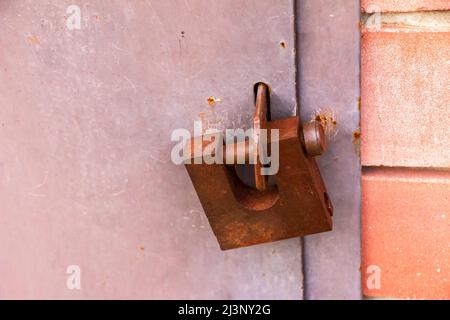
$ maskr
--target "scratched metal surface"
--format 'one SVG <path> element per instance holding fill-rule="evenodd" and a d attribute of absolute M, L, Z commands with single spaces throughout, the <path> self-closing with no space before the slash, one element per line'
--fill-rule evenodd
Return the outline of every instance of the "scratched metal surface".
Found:
<path fill-rule="evenodd" d="M 302 295 L 301 246 L 298 239 L 227 252 L 221 252 L 206 220 L 185 169 L 170 162 L 171 130 L 179 128 L 193 129 L 193 121 L 201 118 L 208 127 L 245 127 L 252 113 L 253 83 L 260 81 L 269 82 L 273 93 L 272 105 L 275 118 L 293 114 L 296 108 L 295 75 L 294 7 L 292 1 L 249 0 L 231 1 L 191 0 L 187 1 L 59 0 L 1 0 L 0 6 L 0 298 L 75 298 L 275 298 L 300 299 Z M 81 30 L 69 30 L 66 26 L 66 9 L 73 1 L 81 7 Z M 66 267 L 77 264 L 81 269 L 81 290 L 67 290 Z M 206 102 L 210 96 L 220 100 L 212 107 Z"/>
<path fill-rule="evenodd" d="M 297 0 L 296 5 L 299 54 L 299 74 L 298 83 L 300 94 L 301 114 L 304 119 L 311 119 L 318 111 L 322 119 L 334 119 L 337 123 L 336 127 L 330 126 L 329 150 L 317 160 L 334 207 L 333 232 L 305 237 L 304 243 L 305 299 L 361 299 L 360 278 L 360 190 L 359 124 L 359 98 L 360 94 L 359 75 L 359 14 L 360 10 L 359 1 L 337 0 Z"/>

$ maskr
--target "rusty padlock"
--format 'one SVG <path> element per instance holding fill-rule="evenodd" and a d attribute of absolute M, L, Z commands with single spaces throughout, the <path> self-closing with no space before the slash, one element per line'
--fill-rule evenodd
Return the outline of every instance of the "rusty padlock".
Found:
<path fill-rule="evenodd" d="M 202 153 L 195 152 L 195 148 L 205 149 L 215 140 L 204 136 L 191 139 L 186 146 L 189 160 L 185 165 L 209 222 L 222 250 L 237 248 L 328 231 L 332 230 L 332 206 L 314 157 L 323 153 L 326 147 L 324 131 L 320 123 L 315 121 L 302 125 L 298 116 L 267 122 L 267 113 L 269 101 L 269 92 L 267 84 L 259 83 L 256 90 L 255 113 L 253 120 L 254 136 L 249 140 L 223 145 L 220 152 L 226 155 L 232 153 L 234 161 L 239 157 L 248 162 L 253 159 L 254 184 L 250 186 L 240 179 L 233 165 L 221 164 L 209 164 L 194 158 L 203 157 Z M 266 128 L 269 133 L 274 129 L 278 130 L 277 148 L 279 152 L 279 169 L 272 184 L 267 176 L 262 174 L 265 164 L 260 161 L 260 138 L 257 133 Z M 273 140 L 269 146 L 273 151 Z"/>

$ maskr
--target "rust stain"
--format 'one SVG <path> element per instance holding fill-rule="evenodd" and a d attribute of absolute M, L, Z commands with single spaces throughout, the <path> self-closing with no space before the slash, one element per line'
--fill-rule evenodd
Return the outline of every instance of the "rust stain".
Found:
<path fill-rule="evenodd" d="M 360 156 L 361 142 L 361 133 L 358 129 L 357 131 L 354 131 L 352 135 L 352 142 L 354 146 L 355 150 L 355 153 L 359 156 Z"/>
<path fill-rule="evenodd" d="M 285 49 L 286 47 L 286 43 L 283 41 L 281 41 L 280 44 L 281 48 Z"/>
<path fill-rule="evenodd" d="M 337 118 L 334 112 L 328 109 L 323 109 L 325 110 L 320 110 L 315 113 L 313 119 L 311 119 L 321 123 L 325 133 L 327 136 L 331 136 L 336 134 L 337 132 L 337 124 L 338 126 Z"/>
<path fill-rule="evenodd" d="M 362 109 L 362 100 L 360 96 L 358 99 L 358 110 L 361 111 Z"/>
<path fill-rule="evenodd" d="M 145 247 L 142 245 L 140 246 L 139 247 L 140 252 L 141 251 L 145 251 Z"/>
<path fill-rule="evenodd" d="M 28 37 L 28 38 L 31 43 L 31 44 L 36 45 L 38 45 L 40 43 L 39 40 L 36 35 L 32 35 Z"/>
<path fill-rule="evenodd" d="M 353 144 L 359 144 L 360 142 L 361 137 L 361 133 L 360 131 L 357 131 L 353 132 L 353 141 L 352 139 Z"/>
<path fill-rule="evenodd" d="M 215 96 L 212 96 L 208 97 L 207 101 L 210 106 L 213 107 L 215 106 L 215 104 L 222 101 L 222 99 L 218 98 L 213 97 Z"/>

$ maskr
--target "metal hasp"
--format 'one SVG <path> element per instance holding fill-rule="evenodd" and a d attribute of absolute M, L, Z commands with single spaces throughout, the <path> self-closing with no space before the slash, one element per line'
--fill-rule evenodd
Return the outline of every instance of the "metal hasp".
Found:
<path fill-rule="evenodd" d="M 258 133 L 260 129 L 278 129 L 279 170 L 271 184 L 267 176 L 261 175 L 261 163 L 258 156 L 260 139 L 257 133 L 248 141 L 225 145 L 221 151 L 226 154 L 228 150 L 232 150 L 248 161 L 252 157 L 257 160 L 253 162 L 254 182 L 252 188 L 238 177 L 234 165 L 218 164 L 206 164 L 201 153 L 195 152 L 196 146 L 204 151 L 213 140 L 210 136 L 193 138 L 187 145 L 186 151 L 190 158 L 185 165 L 209 222 L 222 250 L 226 250 L 328 231 L 332 230 L 332 206 L 319 170 L 313 157 L 321 154 L 326 148 L 325 137 L 321 123 L 314 121 L 302 125 L 298 116 L 268 122 L 266 114 L 269 104 L 269 90 L 265 84 L 258 84 L 256 93 L 255 114 L 253 121 L 254 132 Z"/>

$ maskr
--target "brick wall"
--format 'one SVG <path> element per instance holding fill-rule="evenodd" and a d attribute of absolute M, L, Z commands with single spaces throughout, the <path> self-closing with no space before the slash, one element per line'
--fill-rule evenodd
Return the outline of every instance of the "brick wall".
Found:
<path fill-rule="evenodd" d="M 450 10 L 450 0 L 362 0 L 362 8 L 364 12 L 373 12 L 372 8 L 379 7 L 382 12 L 402 12 L 421 11 L 444 10 Z"/>
<path fill-rule="evenodd" d="M 450 0 L 426 0 L 363 0 L 362 51 L 362 107 L 361 111 L 362 143 L 361 153 L 363 169 L 362 191 L 362 285 L 364 294 L 369 297 L 382 297 L 424 299 L 450 299 L 450 57 Z"/>

